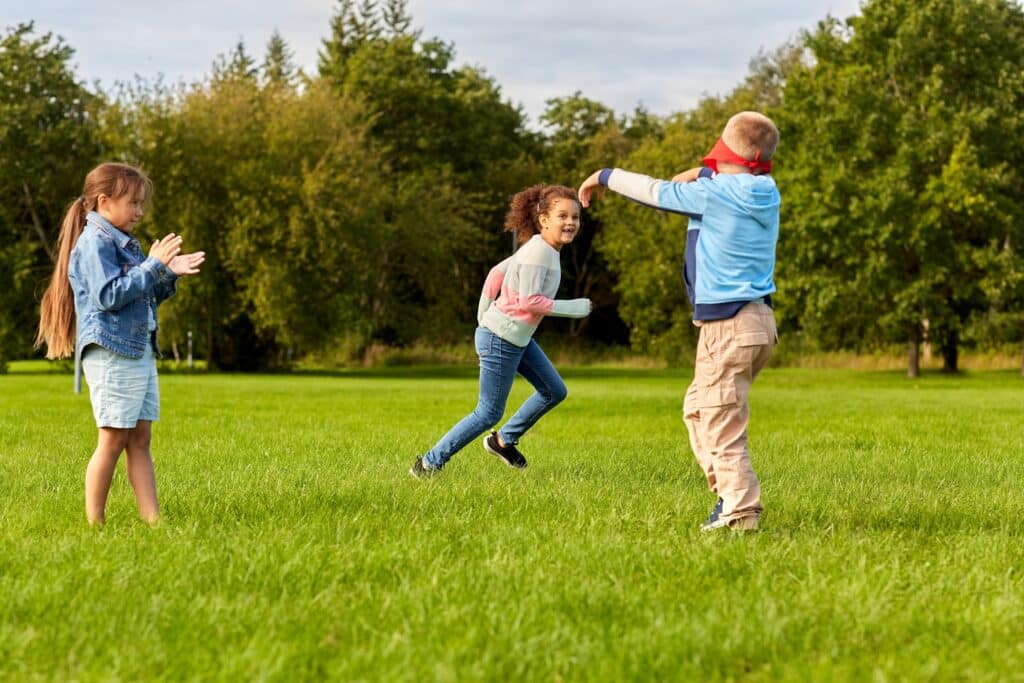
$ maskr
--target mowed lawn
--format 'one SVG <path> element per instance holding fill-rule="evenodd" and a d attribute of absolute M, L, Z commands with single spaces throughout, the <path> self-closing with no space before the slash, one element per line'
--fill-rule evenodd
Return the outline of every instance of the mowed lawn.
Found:
<path fill-rule="evenodd" d="M 34 372 L 37 363 L 0 377 L 0 680 L 59 680 L 449 680 L 604 681 L 637 680 L 1023 680 L 1024 659 L 1024 380 L 1014 371 L 906 379 L 901 373 L 768 369 L 753 387 L 751 444 L 767 510 L 759 534 L 701 534 L 698 528 L 714 502 L 690 453 L 679 413 L 689 372 L 586 368 L 565 370 L 570 398 L 520 443 L 531 467 L 513 472 L 473 443 L 435 480 L 415 481 L 406 473 L 413 460 L 476 403 L 475 369 L 409 368 L 326 375 L 162 375 L 162 418 L 153 431 L 163 521 L 153 529 L 138 521 L 122 466 L 114 481 L 105 528 L 88 528 L 83 512 L 83 476 L 96 437 L 87 397 L 71 395 L 71 376 Z M 528 395 L 520 382 L 508 409 Z"/>

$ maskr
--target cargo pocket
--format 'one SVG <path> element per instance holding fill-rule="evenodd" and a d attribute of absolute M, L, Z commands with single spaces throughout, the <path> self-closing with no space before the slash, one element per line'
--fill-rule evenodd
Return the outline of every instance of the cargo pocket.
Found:
<path fill-rule="evenodd" d="M 750 306 L 741 310 L 735 319 L 734 339 L 733 344 L 739 346 L 759 346 L 775 344 L 777 340 L 776 324 L 771 309 L 765 306 Z"/>
<path fill-rule="evenodd" d="M 734 338 L 731 345 L 743 347 L 768 345 L 773 343 L 774 325 L 765 320 L 755 311 L 744 309 L 735 319 Z"/>
<path fill-rule="evenodd" d="M 744 347 L 768 345 L 774 343 L 771 336 L 766 331 L 752 331 L 750 332 L 737 332 L 734 342 L 735 346 Z"/>
<path fill-rule="evenodd" d="M 696 388 L 692 406 L 687 406 L 695 409 L 700 409 L 734 405 L 737 403 L 737 394 L 735 384 L 732 380 L 723 378 L 723 380 L 711 386 L 700 386 Z"/>

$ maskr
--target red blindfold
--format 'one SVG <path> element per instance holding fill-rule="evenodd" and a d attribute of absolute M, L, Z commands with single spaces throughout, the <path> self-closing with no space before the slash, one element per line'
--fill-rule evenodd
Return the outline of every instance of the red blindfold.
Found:
<path fill-rule="evenodd" d="M 737 154 L 727 146 L 720 137 L 713 148 L 703 160 L 704 165 L 718 173 L 718 162 L 737 164 L 749 168 L 754 173 L 771 173 L 772 160 L 760 161 L 760 149 L 753 160 L 747 160 Z"/>

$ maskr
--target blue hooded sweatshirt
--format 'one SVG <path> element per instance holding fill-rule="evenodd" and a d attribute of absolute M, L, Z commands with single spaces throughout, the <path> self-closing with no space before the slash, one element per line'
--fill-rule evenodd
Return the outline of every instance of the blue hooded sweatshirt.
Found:
<path fill-rule="evenodd" d="M 618 169 L 604 169 L 600 175 L 600 182 L 616 192 L 650 207 L 689 216 L 684 274 L 688 295 L 694 307 L 694 320 L 714 320 L 732 318 L 747 302 L 762 301 L 771 305 L 770 295 L 776 291 L 773 278 L 781 199 L 774 180 L 768 175 L 736 174 L 711 175 L 710 169 L 703 169 L 697 181 L 690 183 L 676 183 Z"/>

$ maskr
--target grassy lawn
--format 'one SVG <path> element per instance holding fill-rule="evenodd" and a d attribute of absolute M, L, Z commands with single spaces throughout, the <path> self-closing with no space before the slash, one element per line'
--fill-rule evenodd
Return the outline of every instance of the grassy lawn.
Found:
<path fill-rule="evenodd" d="M 122 466 L 114 481 L 105 529 L 88 528 L 83 511 L 83 476 L 96 437 L 87 397 L 71 395 L 71 376 L 45 373 L 38 364 L 18 365 L 0 380 L 0 680 L 587 680 L 1021 680 L 1024 669 L 1024 382 L 1015 371 L 905 379 L 901 373 L 769 369 L 754 386 L 751 442 L 767 508 L 760 533 L 707 535 L 697 529 L 713 503 L 688 448 L 679 412 L 688 372 L 611 369 L 567 370 L 570 398 L 522 441 L 530 469 L 513 472 L 474 444 L 459 454 L 439 478 L 417 482 L 406 473 L 413 460 L 476 403 L 473 369 L 400 368 L 332 375 L 260 376 L 164 374 L 161 381 L 163 419 L 153 430 L 163 521 L 153 529 L 139 522 Z M 528 394 L 523 382 L 514 390 L 510 407 Z"/>

